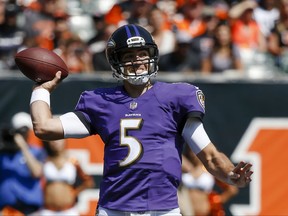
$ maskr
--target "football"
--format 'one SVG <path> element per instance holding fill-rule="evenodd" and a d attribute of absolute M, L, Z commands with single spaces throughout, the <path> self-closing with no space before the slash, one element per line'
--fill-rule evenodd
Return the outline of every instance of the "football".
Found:
<path fill-rule="evenodd" d="M 28 48 L 23 50 L 19 52 L 15 55 L 15 62 L 18 67 L 23 74 L 30 79 L 38 83 L 41 83 L 52 80 L 54 78 L 57 71 L 62 71 L 61 79 L 65 79 L 69 73 L 67 66 L 63 60 L 54 52 L 47 49 L 42 48 L 38 47 L 34 47 L 32 48 Z"/>

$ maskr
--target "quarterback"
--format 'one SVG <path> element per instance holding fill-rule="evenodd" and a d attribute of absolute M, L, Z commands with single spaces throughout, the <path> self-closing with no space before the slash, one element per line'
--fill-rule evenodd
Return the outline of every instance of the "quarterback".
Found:
<path fill-rule="evenodd" d="M 100 187 L 100 196 L 97 208 L 96 215 L 101 216 L 111 215 L 115 216 L 134 215 L 169 215 L 174 216 L 181 215 L 177 198 L 177 189 L 181 180 L 181 155 L 183 146 L 186 142 L 202 162 L 208 171 L 218 179 L 224 182 L 240 187 L 244 187 L 251 182 L 252 169 L 251 163 L 241 162 L 235 166 L 228 158 L 216 148 L 205 131 L 202 121 L 205 114 L 205 98 L 203 92 L 195 86 L 187 83 L 174 83 L 154 82 L 150 79 L 157 74 L 159 54 L 158 48 L 149 32 L 141 26 L 130 24 L 118 28 L 107 41 L 106 54 L 115 78 L 121 81 L 117 87 L 107 88 L 100 88 L 90 91 L 86 91 L 81 94 L 75 109 L 54 119 L 50 109 L 50 94 L 60 82 L 61 71 L 57 72 L 53 80 L 35 86 L 32 93 L 30 102 L 33 125 L 35 134 L 40 138 L 46 140 L 54 140 L 66 138 L 80 138 L 96 134 L 100 136 L 105 144 L 104 155 L 104 170 L 103 177 Z"/>

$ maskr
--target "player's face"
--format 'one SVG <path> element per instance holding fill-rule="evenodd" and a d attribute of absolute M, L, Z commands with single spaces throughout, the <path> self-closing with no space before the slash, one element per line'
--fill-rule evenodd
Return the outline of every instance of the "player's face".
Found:
<path fill-rule="evenodd" d="M 148 50 L 144 49 L 130 49 L 132 50 L 128 50 L 123 54 L 121 59 L 124 64 L 124 71 L 125 75 L 142 75 L 148 73 L 149 65 L 149 61 L 150 59 Z"/>

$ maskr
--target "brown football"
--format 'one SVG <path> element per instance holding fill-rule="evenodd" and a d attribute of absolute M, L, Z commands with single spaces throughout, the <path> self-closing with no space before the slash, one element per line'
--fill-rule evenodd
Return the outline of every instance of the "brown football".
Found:
<path fill-rule="evenodd" d="M 42 48 L 36 47 L 28 48 L 23 50 L 19 52 L 15 55 L 15 60 L 16 64 L 20 70 L 25 76 L 34 81 L 40 83 L 52 80 L 54 78 L 57 71 L 62 71 L 61 80 L 67 77 L 69 73 L 67 66 L 63 60 L 55 52 Z"/>

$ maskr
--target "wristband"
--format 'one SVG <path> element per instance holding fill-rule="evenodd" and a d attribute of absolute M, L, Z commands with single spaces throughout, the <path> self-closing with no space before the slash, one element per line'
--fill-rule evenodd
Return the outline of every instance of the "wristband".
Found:
<path fill-rule="evenodd" d="M 43 101 L 47 103 L 50 108 L 50 95 L 49 91 L 43 88 L 39 88 L 39 89 L 34 90 L 31 95 L 30 104 L 30 106 L 33 102 L 38 101 Z"/>

